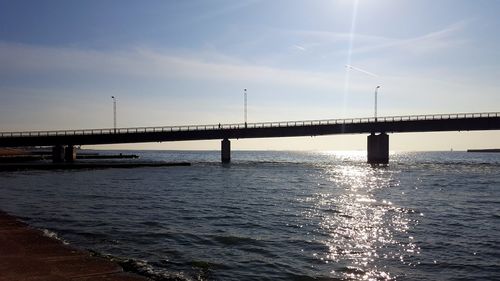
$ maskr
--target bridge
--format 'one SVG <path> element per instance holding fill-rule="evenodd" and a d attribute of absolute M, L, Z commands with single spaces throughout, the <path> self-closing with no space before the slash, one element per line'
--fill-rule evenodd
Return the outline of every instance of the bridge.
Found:
<path fill-rule="evenodd" d="M 0 132 L 0 147 L 45 146 L 52 146 L 53 162 L 73 162 L 76 158 L 76 151 L 75 146 L 80 145 L 115 144 L 122 143 L 159 142 L 221 139 L 221 159 L 224 164 L 230 162 L 230 139 L 314 136 L 342 134 L 369 134 L 367 138 L 367 149 L 368 163 L 375 164 L 387 164 L 389 160 L 389 133 L 488 130 L 500 130 L 500 112 L 491 112 L 487 113 L 471 113 L 397 116 L 382 117 L 298 121 L 197 125 L 154 127 L 115 128 L 70 130 L 42 131 L 7 132 Z"/>

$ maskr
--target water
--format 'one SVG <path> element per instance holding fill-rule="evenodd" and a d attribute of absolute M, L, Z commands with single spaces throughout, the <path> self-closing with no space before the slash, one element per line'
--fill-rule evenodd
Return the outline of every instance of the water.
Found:
<path fill-rule="evenodd" d="M 141 152 L 142 160 L 191 161 L 192 167 L 173 167 L 63 171 L 0 172 L 0 209 L 19 216 L 35 227 L 50 230 L 69 243 L 118 260 L 129 269 L 159 280 L 466 280 L 499 280 L 500 273 L 500 154 L 453 152 L 399 153 L 391 155 L 391 165 L 386 168 L 373 168 L 365 163 L 365 153 L 295 152 L 233 152 L 233 163 L 225 167 L 219 163 L 220 152 Z"/>

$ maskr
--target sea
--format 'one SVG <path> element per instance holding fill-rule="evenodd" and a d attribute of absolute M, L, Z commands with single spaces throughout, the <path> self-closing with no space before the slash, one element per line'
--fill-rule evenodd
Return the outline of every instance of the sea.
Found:
<path fill-rule="evenodd" d="M 391 152 L 389 166 L 372 166 L 366 163 L 366 151 L 343 152 L 232 151 L 232 164 L 220 164 L 220 151 L 100 151 L 101 154 L 139 154 L 141 161 L 190 162 L 191 166 L 0 172 L 0 209 L 14 215 L 64 242 L 118 262 L 127 270 L 158 280 L 500 280 L 500 153 L 437 152 Z"/>

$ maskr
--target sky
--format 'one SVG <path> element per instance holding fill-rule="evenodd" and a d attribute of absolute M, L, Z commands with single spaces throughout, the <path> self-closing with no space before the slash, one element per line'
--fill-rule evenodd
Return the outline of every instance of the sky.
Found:
<path fill-rule="evenodd" d="M 86 1 L 62 0 L 29 1 L 19 0 L 0 0 L 0 131 L 54 130 L 59 129 L 108 128 L 113 126 L 113 96 L 117 97 L 117 122 L 119 127 L 236 123 L 244 122 L 243 88 L 248 91 L 248 122 L 329 119 L 374 116 L 374 89 L 378 84 L 378 116 L 471 112 L 500 112 L 500 16 L 500 1 L 490 0 L 286 0 L 136 1 L 90 0 Z M 451 132 L 441 133 L 392 134 L 390 148 L 395 151 L 500 148 L 500 132 Z M 233 149 L 281 150 L 366 150 L 366 135 L 343 135 L 339 136 L 238 140 L 232 142 Z M 138 149 L 219 149 L 220 141 L 190 141 L 155 144 L 136 144 L 87 147 L 92 148 Z"/>

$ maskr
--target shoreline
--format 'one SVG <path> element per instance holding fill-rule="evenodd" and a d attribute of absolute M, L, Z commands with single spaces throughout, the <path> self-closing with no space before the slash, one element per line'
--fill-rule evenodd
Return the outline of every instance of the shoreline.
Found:
<path fill-rule="evenodd" d="M 0 281 L 31 280 L 46 281 L 53 280 L 71 280 L 88 281 L 92 280 L 103 281 L 148 281 L 148 278 L 132 273 L 126 272 L 118 263 L 93 255 L 88 251 L 64 244 L 61 240 L 47 236 L 40 230 L 31 227 L 14 216 L 0 210 L 0 270 L 1 274 Z"/>
<path fill-rule="evenodd" d="M 56 163 L 47 162 L 43 163 L 10 163 L 0 164 L 0 171 L 8 171 L 31 170 L 65 170 L 88 169 L 118 168 L 127 168 L 150 167 L 162 167 L 185 166 L 189 166 L 192 164 L 188 162 L 170 162 L 166 163 L 158 162 L 85 162 L 63 163 Z"/>

